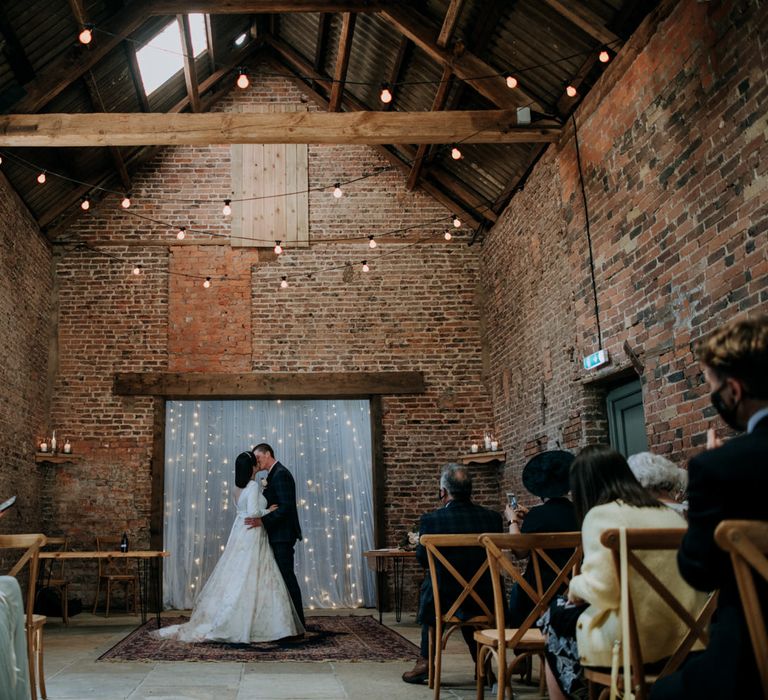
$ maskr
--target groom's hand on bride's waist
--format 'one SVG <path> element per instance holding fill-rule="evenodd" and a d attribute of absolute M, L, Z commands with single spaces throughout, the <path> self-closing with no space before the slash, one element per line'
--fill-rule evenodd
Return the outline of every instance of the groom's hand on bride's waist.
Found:
<path fill-rule="evenodd" d="M 262 526 L 262 521 L 261 517 L 246 517 L 244 521 L 248 529 L 250 529 Z"/>

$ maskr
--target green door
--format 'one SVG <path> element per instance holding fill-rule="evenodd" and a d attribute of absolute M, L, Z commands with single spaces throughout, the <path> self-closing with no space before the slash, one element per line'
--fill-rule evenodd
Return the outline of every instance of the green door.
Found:
<path fill-rule="evenodd" d="M 643 409 L 641 385 L 639 379 L 611 390 L 607 397 L 607 411 L 609 427 L 609 440 L 612 447 L 622 453 L 625 457 L 648 449 Z"/>

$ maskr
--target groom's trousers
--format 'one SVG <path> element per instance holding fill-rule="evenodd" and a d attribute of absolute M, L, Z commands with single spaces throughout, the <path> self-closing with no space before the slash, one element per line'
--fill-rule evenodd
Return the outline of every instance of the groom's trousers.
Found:
<path fill-rule="evenodd" d="M 294 543 L 282 542 L 273 542 L 272 547 L 276 562 L 286 585 L 289 594 L 292 600 L 297 613 L 303 625 L 305 624 L 304 617 L 303 606 L 300 588 L 294 570 Z"/>

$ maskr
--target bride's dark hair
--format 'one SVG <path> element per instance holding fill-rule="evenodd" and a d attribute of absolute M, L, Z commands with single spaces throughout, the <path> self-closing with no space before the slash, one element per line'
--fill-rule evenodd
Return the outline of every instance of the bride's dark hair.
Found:
<path fill-rule="evenodd" d="M 243 488 L 249 484 L 247 483 L 251 480 L 253 467 L 255 463 L 255 458 L 251 452 L 243 452 L 236 458 L 235 471 L 235 483 L 238 488 Z"/>

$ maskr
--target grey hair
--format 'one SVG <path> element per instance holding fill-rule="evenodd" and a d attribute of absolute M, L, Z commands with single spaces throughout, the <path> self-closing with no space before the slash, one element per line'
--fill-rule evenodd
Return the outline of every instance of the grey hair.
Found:
<path fill-rule="evenodd" d="M 664 490 L 672 492 L 687 489 L 688 475 L 686 470 L 680 468 L 665 457 L 649 452 L 642 452 L 631 456 L 627 460 L 631 470 L 641 485 L 650 490 Z"/>
<path fill-rule="evenodd" d="M 444 466 L 441 473 L 440 482 L 440 488 L 445 490 L 454 500 L 462 500 L 466 501 L 471 498 L 472 488 L 472 481 L 471 476 L 467 467 L 456 463 L 449 463 Z"/>

